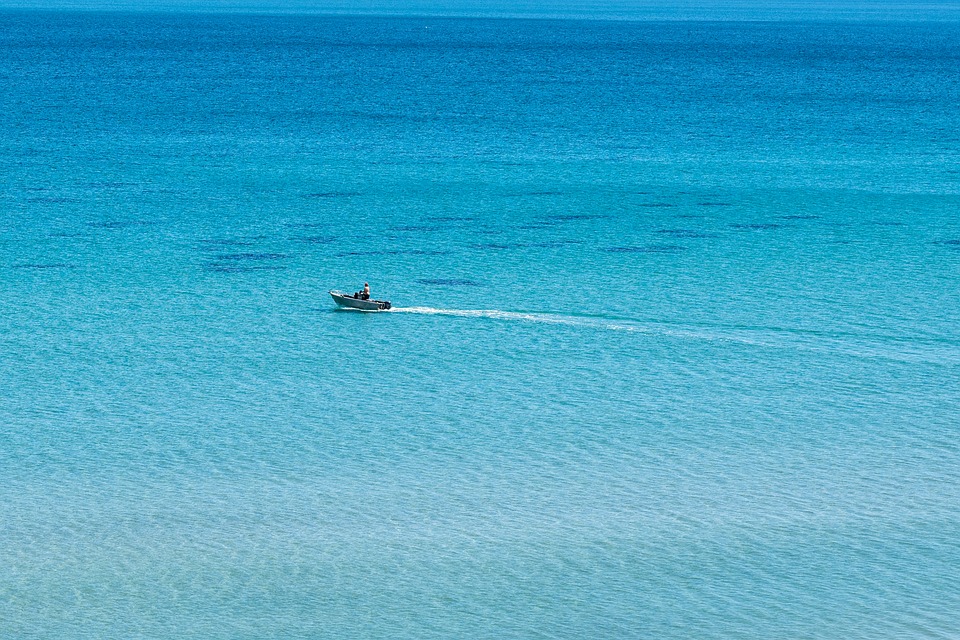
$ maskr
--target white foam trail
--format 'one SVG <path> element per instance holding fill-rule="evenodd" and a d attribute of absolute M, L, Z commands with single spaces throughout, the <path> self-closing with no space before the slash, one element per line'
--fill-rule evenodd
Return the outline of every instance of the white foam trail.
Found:
<path fill-rule="evenodd" d="M 727 341 L 763 348 L 781 349 L 786 348 L 834 353 L 840 351 L 857 357 L 875 357 L 906 361 L 929 361 L 943 363 L 960 363 L 960 345 L 928 345 L 916 343 L 910 345 L 890 344 L 881 337 L 865 335 L 848 337 L 811 335 L 773 328 L 693 327 L 672 326 L 661 323 L 532 312 L 519 312 L 485 309 L 447 309 L 428 307 L 393 307 L 390 312 L 516 321 L 587 327 L 604 330 L 620 331 L 707 341 Z"/>
<path fill-rule="evenodd" d="M 497 310 L 469 310 L 443 309 L 427 307 L 395 307 L 389 310 L 393 312 L 466 317 L 478 317 L 507 320 L 523 320 L 537 322 L 543 322 L 555 324 L 574 324 L 571 318 L 550 314 L 519 312 L 513 312 Z"/>
<path fill-rule="evenodd" d="M 592 327 L 615 330 L 628 331 L 649 331 L 646 328 L 621 321 L 613 322 L 601 319 L 555 314 L 528 312 L 515 312 L 498 310 L 480 309 L 470 310 L 444 309 L 428 307 L 393 307 L 390 312 L 465 317 L 487 318 L 502 320 L 513 320 L 552 324 Z"/>

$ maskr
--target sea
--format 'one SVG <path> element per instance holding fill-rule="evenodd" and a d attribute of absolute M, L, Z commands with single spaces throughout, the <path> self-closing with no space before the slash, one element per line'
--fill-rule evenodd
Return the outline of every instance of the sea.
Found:
<path fill-rule="evenodd" d="M 0 13 L 0 638 L 271 638 L 960 639 L 960 19 L 823 17 L 771 19 L 609 19 L 4 9 Z M 393 309 L 375 313 L 337 310 L 328 290 L 358 291 L 366 281 Z"/>

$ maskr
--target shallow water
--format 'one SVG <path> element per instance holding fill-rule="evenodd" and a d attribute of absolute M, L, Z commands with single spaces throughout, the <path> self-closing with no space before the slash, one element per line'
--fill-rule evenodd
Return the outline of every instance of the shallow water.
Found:
<path fill-rule="evenodd" d="M 0 234 L 0 637 L 730 637 L 879 638 L 950 637 L 960 625 L 960 448 L 956 441 L 960 398 L 960 319 L 959 26 L 955 23 L 641 22 L 285 17 L 5 12 L 0 51 Z M 338 311 L 325 291 L 359 289 L 364 281 L 396 307 L 389 314 Z"/>

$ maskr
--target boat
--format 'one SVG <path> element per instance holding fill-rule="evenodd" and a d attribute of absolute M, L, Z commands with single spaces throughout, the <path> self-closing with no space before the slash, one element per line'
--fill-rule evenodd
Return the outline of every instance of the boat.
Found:
<path fill-rule="evenodd" d="M 359 293 L 349 294 L 334 290 L 328 291 L 336 303 L 339 307 L 368 311 L 390 310 L 392 304 L 388 301 L 368 299 L 362 299 Z"/>

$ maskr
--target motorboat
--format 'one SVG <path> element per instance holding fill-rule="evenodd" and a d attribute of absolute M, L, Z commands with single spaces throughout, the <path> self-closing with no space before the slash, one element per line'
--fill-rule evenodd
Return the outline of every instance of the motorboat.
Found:
<path fill-rule="evenodd" d="M 339 307 L 368 311 L 374 311 L 389 310 L 392 304 L 388 301 L 368 299 L 363 299 L 361 293 L 349 294 L 334 290 L 328 291 L 336 303 Z"/>

